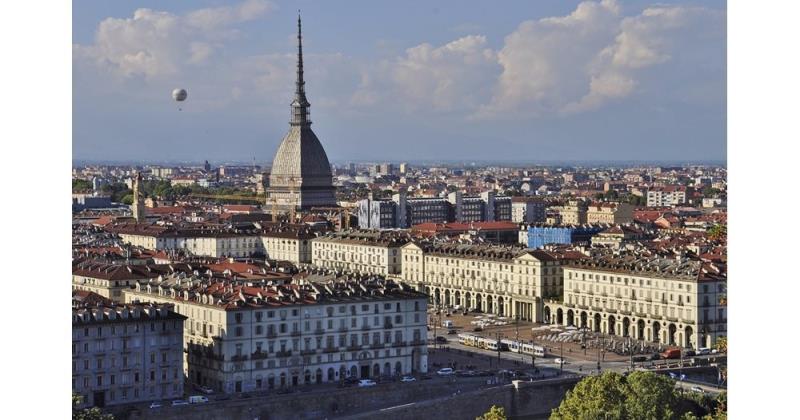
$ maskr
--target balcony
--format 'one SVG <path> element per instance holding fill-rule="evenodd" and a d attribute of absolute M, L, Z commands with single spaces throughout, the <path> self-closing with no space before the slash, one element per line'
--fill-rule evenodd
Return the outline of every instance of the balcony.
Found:
<path fill-rule="evenodd" d="M 248 356 L 246 355 L 235 355 L 231 356 L 231 361 L 236 362 L 238 362 L 248 360 Z"/>
<path fill-rule="evenodd" d="M 323 353 L 335 353 L 339 352 L 339 349 L 335 347 L 326 347 L 323 349 Z"/>
<path fill-rule="evenodd" d="M 316 354 L 316 350 L 303 350 L 299 353 L 303 356 L 307 356 Z"/>
<path fill-rule="evenodd" d="M 411 340 L 413 341 L 409 342 L 409 345 L 414 346 L 418 346 L 427 345 L 427 342 L 423 340 L 419 339 L 415 339 L 417 340 Z"/>
<path fill-rule="evenodd" d="M 647 314 L 640 312 L 635 312 L 634 315 L 641 318 L 646 318 L 647 316 Z"/>
<path fill-rule="evenodd" d="M 674 322 L 678 322 L 678 318 L 676 317 L 667 316 L 666 319 L 667 321 Z"/>
<path fill-rule="evenodd" d="M 694 325 L 695 324 L 695 320 L 685 319 L 683 319 L 680 321 L 686 324 Z"/>
<path fill-rule="evenodd" d="M 392 347 L 404 347 L 408 344 L 404 341 L 397 341 L 392 343 Z"/>
<path fill-rule="evenodd" d="M 251 358 L 254 360 L 259 360 L 264 359 L 268 357 L 268 353 L 264 352 L 257 351 L 251 354 Z"/>
<path fill-rule="evenodd" d="M 370 349 L 382 349 L 385 347 L 384 344 L 380 343 L 374 343 L 369 346 Z"/>
<path fill-rule="evenodd" d="M 619 310 L 618 312 L 621 314 L 630 316 L 632 313 L 630 311 L 626 310 Z"/>
<path fill-rule="evenodd" d="M 393 324 L 391 323 L 385 323 L 383 326 L 384 329 L 389 329 L 393 328 Z"/>
<path fill-rule="evenodd" d="M 346 347 L 346 350 L 349 351 L 356 351 L 361 350 L 361 346 L 360 345 L 352 344 L 350 346 Z"/>
<path fill-rule="evenodd" d="M 276 357 L 289 357 L 292 355 L 292 351 L 290 350 L 286 350 L 284 351 L 280 351 L 276 352 Z"/>
<path fill-rule="evenodd" d="M 346 332 L 350 330 L 346 327 L 339 327 L 337 331 L 340 332 Z"/>
<path fill-rule="evenodd" d="M 321 335 L 325 333 L 325 330 L 320 328 L 318 328 L 314 330 L 314 334 L 317 335 Z"/>
<path fill-rule="evenodd" d="M 267 338 L 276 338 L 277 336 L 276 332 L 274 331 L 268 331 L 266 335 Z"/>
<path fill-rule="evenodd" d="M 301 331 L 297 330 L 296 331 L 292 331 L 290 334 L 290 336 L 294 337 L 298 337 L 301 336 Z"/>
<path fill-rule="evenodd" d="M 577 305 L 578 308 L 583 310 L 587 310 L 590 308 L 586 305 Z"/>

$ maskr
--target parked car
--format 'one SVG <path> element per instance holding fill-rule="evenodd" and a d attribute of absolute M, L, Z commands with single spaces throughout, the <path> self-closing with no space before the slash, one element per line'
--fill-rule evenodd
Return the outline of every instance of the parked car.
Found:
<path fill-rule="evenodd" d="M 660 357 L 664 359 L 677 359 L 681 358 L 681 349 L 677 348 L 671 348 L 666 350 L 660 354 Z"/>
<path fill-rule="evenodd" d="M 184 400 L 175 400 L 171 402 L 172 407 L 173 406 L 176 406 L 189 405 L 189 402 L 188 402 Z"/>
<path fill-rule="evenodd" d="M 567 364 L 569 363 L 565 360 L 561 358 L 556 358 L 555 360 L 554 358 L 554 363 L 559 364 Z"/>
<path fill-rule="evenodd" d="M 375 384 L 377 383 L 373 380 L 369 379 L 363 379 L 358 382 L 358 386 L 361 387 L 369 387 L 377 385 Z"/>
<path fill-rule="evenodd" d="M 704 392 L 704 390 L 698 386 L 693 386 L 689 389 L 691 389 L 691 391 L 703 394 Z"/>
<path fill-rule="evenodd" d="M 196 395 L 194 396 L 190 396 L 187 401 L 191 404 L 202 403 L 206 403 L 209 401 L 208 397 L 200 395 Z"/>
<path fill-rule="evenodd" d="M 455 329 L 452 329 L 448 330 L 447 334 L 449 335 L 453 335 L 457 334 L 457 331 Z"/>
<path fill-rule="evenodd" d="M 644 355 L 638 355 L 632 357 L 633 362 L 644 362 L 648 360 L 648 357 Z"/>
<path fill-rule="evenodd" d="M 447 376 L 452 375 L 454 374 L 454 370 L 451 368 L 442 368 L 437 371 L 437 374 L 441 376 Z"/>
<path fill-rule="evenodd" d="M 438 336 L 435 338 L 435 342 L 438 343 L 447 343 L 448 341 L 446 337 L 442 336 Z"/>
<path fill-rule="evenodd" d="M 412 382 L 416 381 L 416 379 L 415 377 L 406 375 L 401 378 L 401 382 Z"/>
<path fill-rule="evenodd" d="M 650 356 L 650 360 L 652 361 L 659 360 L 661 358 L 660 354 L 656 353 L 654 353 Z"/>
<path fill-rule="evenodd" d="M 688 349 L 689 350 L 684 350 L 683 353 L 684 357 L 692 357 L 696 355 L 696 353 L 694 350 Z"/>
<path fill-rule="evenodd" d="M 481 326 L 477 326 L 473 328 L 473 332 L 479 332 L 483 331 L 483 328 Z"/>
<path fill-rule="evenodd" d="M 152 402 L 149 407 L 150 409 L 154 409 L 161 408 L 162 406 L 160 402 Z"/>
<path fill-rule="evenodd" d="M 214 390 L 211 388 L 206 386 L 202 386 L 197 384 L 195 384 L 194 388 L 201 393 L 209 395 L 214 393 Z"/>
<path fill-rule="evenodd" d="M 697 352 L 698 355 L 707 355 L 711 354 L 711 349 L 707 348 L 703 347 L 705 348 L 699 348 Z"/>

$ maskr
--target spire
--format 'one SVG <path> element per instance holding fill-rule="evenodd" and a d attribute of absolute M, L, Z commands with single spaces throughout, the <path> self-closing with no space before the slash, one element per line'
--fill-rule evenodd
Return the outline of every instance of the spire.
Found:
<path fill-rule="evenodd" d="M 302 36 L 300 12 L 298 9 L 298 52 L 296 76 L 296 86 L 295 97 L 291 105 L 292 111 L 292 117 L 289 125 L 297 125 L 306 126 L 312 124 L 308 117 L 309 113 L 308 109 L 310 105 L 305 95 L 303 72 L 302 41 Z"/>

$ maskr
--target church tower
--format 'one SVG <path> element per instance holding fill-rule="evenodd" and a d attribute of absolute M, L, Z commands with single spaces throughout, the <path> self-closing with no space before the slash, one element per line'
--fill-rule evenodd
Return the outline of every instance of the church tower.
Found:
<path fill-rule="evenodd" d="M 146 221 L 145 214 L 145 207 L 143 201 L 142 193 L 140 191 L 140 184 L 143 179 L 141 173 L 137 171 L 133 177 L 132 184 L 133 194 L 132 213 L 134 218 L 137 223 L 144 222 Z"/>
<path fill-rule="evenodd" d="M 291 104 L 290 128 L 277 150 L 272 165 L 266 197 L 266 205 L 283 212 L 297 210 L 309 209 L 313 207 L 337 207 L 329 160 L 326 153 L 318 138 L 312 130 L 309 115 L 310 104 L 306 97 L 303 67 L 301 20 L 298 14 L 298 51 L 296 69 L 296 82 L 294 99 Z"/>

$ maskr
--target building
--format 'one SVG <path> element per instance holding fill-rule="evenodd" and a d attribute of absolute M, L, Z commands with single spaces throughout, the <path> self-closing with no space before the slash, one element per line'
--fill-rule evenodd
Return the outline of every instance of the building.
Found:
<path fill-rule="evenodd" d="M 266 201 L 266 205 L 274 205 L 283 212 L 293 209 L 309 209 L 313 207 L 333 207 L 337 205 L 330 164 L 324 148 L 311 128 L 309 113 L 310 104 L 306 98 L 303 68 L 301 22 L 298 16 L 298 46 L 297 73 L 295 97 L 291 105 L 292 113 L 289 131 L 282 141 L 276 153 L 272 164 Z"/>
<path fill-rule="evenodd" d="M 687 187 L 683 186 L 666 186 L 650 189 L 647 193 L 647 207 L 666 207 L 684 205 L 687 201 Z"/>
<path fill-rule="evenodd" d="M 480 196 L 466 197 L 460 192 L 450 193 L 447 198 L 431 197 L 424 197 L 408 198 L 404 190 L 399 193 L 393 195 L 391 200 L 366 199 L 358 201 L 358 211 L 359 227 L 363 229 L 382 229 L 403 228 L 426 223 L 434 223 L 488 221 L 511 221 L 511 197 L 503 196 L 497 196 L 492 192 L 484 192 Z"/>
<path fill-rule="evenodd" d="M 131 208 L 131 211 L 135 221 L 138 222 L 145 222 L 145 207 L 143 202 L 144 194 L 140 189 L 143 178 L 140 172 L 136 172 L 132 180 L 132 186 L 133 200 Z"/>
<path fill-rule="evenodd" d="M 175 312 L 172 304 L 147 304 L 139 303 L 119 304 L 96 299 L 94 304 L 89 304 L 83 299 L 74 301 L 72 311 L 72 391 L 81 397 L 80 407 L 100 407 L 149 401 L 182 398 L 184 389 L 183 346 L 184 323 L 187 318 Z"/>
<path fill-rule="evenodd" d="M 633 222 L 633 213 L 634 207 L 627 203 L 601 202 L 603 203 L 593 203 L 587 208 L 586 215 L 586 223 L 591 224 L 610 224 L 615 225 L 628 224 Z"/>
<path fill-rule="evenodd" d="M 323 236 L 311 240 L 312 258 L 312 264 L 317 267 L 361 273 L 384 275 L 390 275 L 399 274 L 402 268 L 401 253 L 401 247 L 411 240 L 410 236 L 406 232 L 371 230 L 359 230 L 355 231 L 331 232 Z"/>
<path fill-rule="evenodd" d="M 176 310 L 189 317 L 184 333 L 187 378 L 191 381 L 226 393 L 270 390 L 314 383 L 333 383 L 348 378 L 376 378 L 382 375 L 401 375 L 427 372 L 426 296 L 403 284 L 376 277 L 354 280 L 352 275 L 337 277 L 307 274 L 301 284 L 257 286 L 243 282 L 217 282 L 176 276 L 139 283 L 136 290 L 126 294 L 126 300 L 148 300 L 175 304 Z"/>
<path fill-rule="evenodd" d="M 519 238 L 519 242 L 529 248 L 542 248 L 546 245 L 557 244 L 586 244 L 590 243 L 592 236 L 605 229 L 605 227 L 595 225 L 573 226 L 561 226 L 523 225 L 520 231 Z"/>
<path fill-rule="evenodd" d="M 90 260 L 73 260 L 72 273 L 72 290 L 90 292 L 115 301 L 122 301 L 124 292 L 131 289 L 140 280 L 156 278 L 160 273 L 150 270 L 147 266 L 126 264 L 112 264 Z"/>
<path fill-rule="evenodd" d="M 270 259 L 290 261 L 295 264 L 311 262 L 311 249 L 310 240 L 316 236 L 309 226 L 292 224 L 262 222 L 262 230 L 242 230 L 231 228 L 211 227 L 202 225 L 182 227 L 152 225 L 133 223 L 121 223 L 106 227 L 107 231 L 118 234 L 124 243 L 153 250 L 182 250 L 196 256 L 223 257 L 240 257 L 265 256 Z"/>
<path fill-rule="evenodd" d="M 559 296 L 562 292 L 560 259 L 545 251 L 493 245 L 440 244 L 417 242 L 411 242 L 403 247 L 403 265 L 401 278 L 429 296 L 433 305 L 450 307 L 454 306 L 528 321 L 542 322 L 543 299 Z"/>
<path fill-rule="evenodd" d="M 586 328 L 596 332 L 688 348 L 713 347 L 719 337 L 727 335 L 727 310 L 725 296 L 726 272 L 720 266 L 677 256 L 672 258 L 638 255 L 631 251 L 595 257 L 591 260 L 573 260 L 563 267 L 564 300 L 546 302 L 545 322 Z"/>
<path fill-rule="evenodd" d="M 72 210 L 75 212 L 81 211 L 87 209 L 95 209 L 110 208 L 114 206 L 112 203 L 110 196 L 78 193 L 76 194 L 72 194 Z"/>
<path fill-rule="evenodd" d="M 546 221 L 546 204 L 542 199 L 531 197 L 512 197 L 512 208 L 511 221 L 515 223 L 542 223 Z"/>
<path fill-rule="evenodd" d="M 456 238 L 461 236 L 466 237 L 471 239 L 476 238 L 489 242 L 500 243 L 508 243 L 512 244 L 517 242 L 519 227 L 516 223 L 510 222 L 495 221 L 491 222 L 479 222 L 461 223 L 457 222 L 447 223 L 425 223 L 412 226 L 411 231 L 417 235 L 429 237 L 445 237 Z"/>
<path fill-rule="evenodd" d="M 582 225 L 587 223 L 587 219 L 588 203 L 582 200 L 570 200 L 567 204 L 563 206 L 560 212 L 561 222 L 566 225 Z"/>

